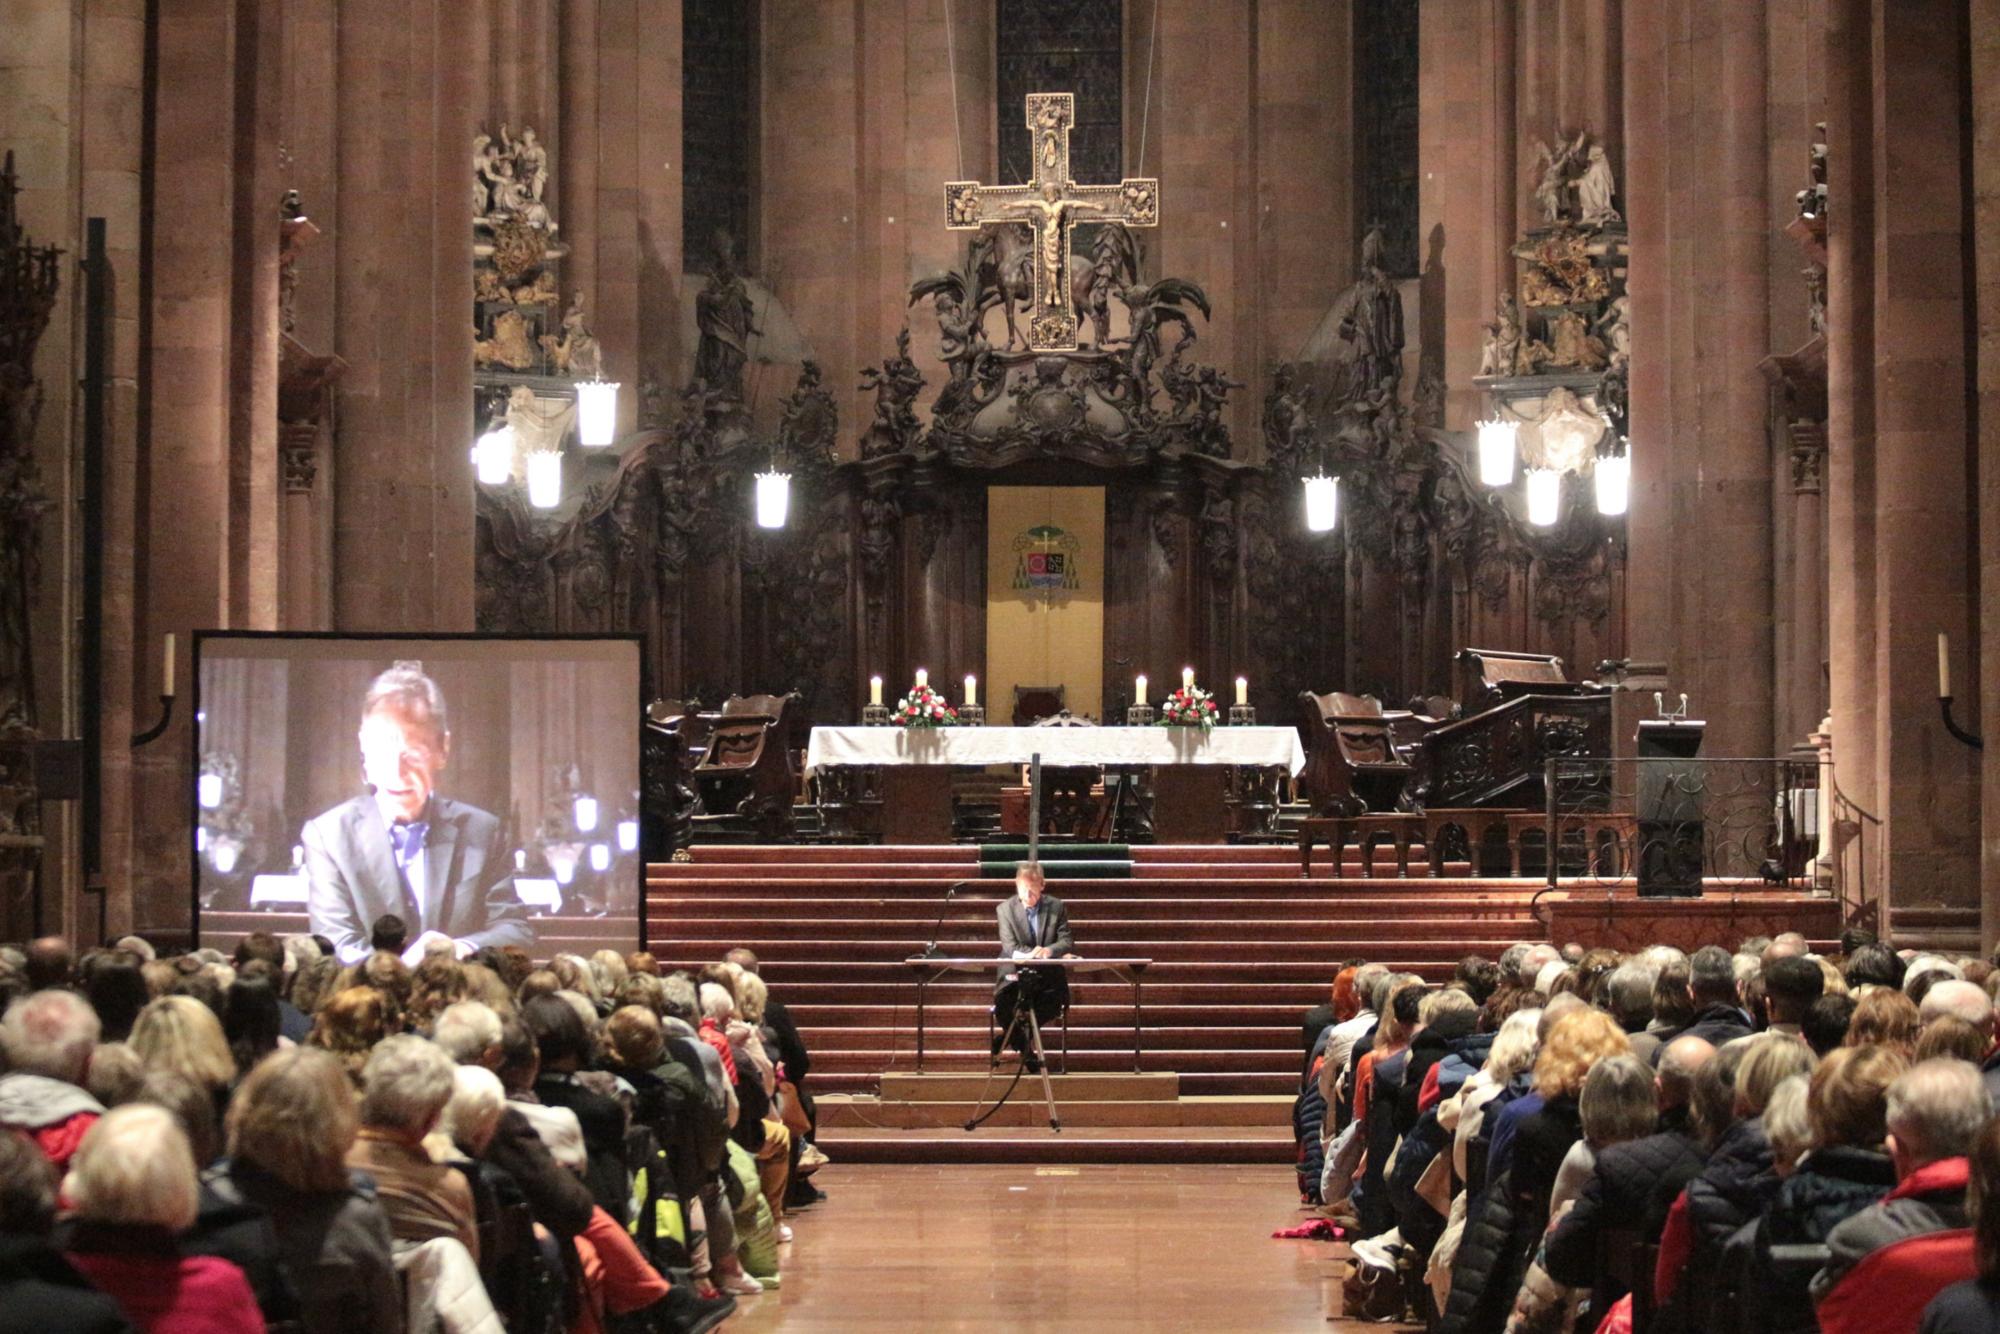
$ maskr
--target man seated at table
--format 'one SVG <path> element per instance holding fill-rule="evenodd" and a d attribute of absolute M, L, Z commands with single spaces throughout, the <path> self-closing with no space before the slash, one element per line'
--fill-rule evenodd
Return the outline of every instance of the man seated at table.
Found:
<path fill-rule="evenodd" d="M 1027 966 L 1030 961 L 1064 956 L 1073 952 L 1073 941 L 1063 900 L 1046 893 L 1046 878 L 1039 864 L 1025 861 L 1015 868 L 1015 897 L 1002 902 L 997 909 L 1002 957 L 1025 965 L 1002 974 L 995 992 L 994 1011 L 1002 1036 L 1012 1027 L 1014 1045 L 1029 1072 L 1039 1071 L 1027 1015 L 1022 1013 L 1018 1025 L 1012 1021 L 1023 1005 L 1044 1025 L 1064 1010 L 1068 1001 L 1067 974 L 1064 968 Z M 1000 1037 L 996 1037 L 992 1054 L 998 1055 Z"/>

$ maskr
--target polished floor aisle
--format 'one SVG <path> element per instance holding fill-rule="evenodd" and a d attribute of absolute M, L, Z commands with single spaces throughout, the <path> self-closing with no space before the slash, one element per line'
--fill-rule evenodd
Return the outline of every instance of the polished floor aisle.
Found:
<path fill-rule="evenodd" d="M 822 1179 L 832 1198 L 797 1217 L 781 1288 L 745 1302 L 727 1331 L 1096 1331 L 1100 1330 L 1337 1331 L 1351 1326 L 1326 1317 L 1338 1300 L 1333 1245 L 1270 1239 L 1269 1233 L 1300 1218 L 1286 1168 L 1225 1166 L 854 1166 L 830 1168 Z"/>

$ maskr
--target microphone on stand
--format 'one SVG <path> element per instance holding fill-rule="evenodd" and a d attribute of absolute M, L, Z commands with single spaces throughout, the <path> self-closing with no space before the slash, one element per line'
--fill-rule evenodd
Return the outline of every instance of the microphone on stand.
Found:
<path fill-rule="evenodd" d="M 921 952 L 919 958 L 934 959 L 944 956 L 945 952 L 939 947 L 938 940 L 946 913 L 957 891 L 973 883 L 969 880 L 961 880 L 948 887 L 939 915 L 934 923 L 930 941 Z"/>

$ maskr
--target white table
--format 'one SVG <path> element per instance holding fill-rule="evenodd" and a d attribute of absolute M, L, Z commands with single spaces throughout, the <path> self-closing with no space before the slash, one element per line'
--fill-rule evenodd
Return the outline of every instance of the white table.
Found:
<path fill-rule="evenodd" d="M 1205 733 L 1196 729 L 1160 727 L 956 727 L 914 730 L 883 726 L 813 727 L 805 759 L 809 774 L 829 766 L 970 765 L 1026 764 L 1038 753 L 1045 766 L 1135 767 L 1185 765 L 1283 767 L 1294 777 L 1304 768 L 1305 756 L 1296 728 L 1273 726 L 1217 727 Z"/>

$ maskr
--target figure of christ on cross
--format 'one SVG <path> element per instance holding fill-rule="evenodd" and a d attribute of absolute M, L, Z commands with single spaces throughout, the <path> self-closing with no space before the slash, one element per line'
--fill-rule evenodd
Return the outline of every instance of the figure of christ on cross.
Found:
<path fill-rule="evenodd" d="M 1070 230 L 1082 212 L 1093 220 L 1129 226 L 1157 226 L 1159 206 L 1158 180 L 1150 178 L 1126 178 L 1116 185 L 1079 185 L 1069 177 L 1069 136 L 1074 123 L 1074 95 L 1067 93 L 1034 93 L 1025 98 L 1026 125 L 1034 135 L 1033 175 L 1025 186 L 986 186 L 972 180 L 945 183 L 946 223 L 950 230 L 973 230 L 990 225 L 1025 222 L 1034 234 L 1028 347 L 1035 351 L 1068 351 L 1077 348 L 1078 319 L 1070 295 Z M 1002 274 L 1003 299 L 1012 300 Z"/>

